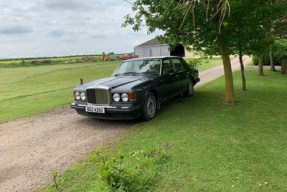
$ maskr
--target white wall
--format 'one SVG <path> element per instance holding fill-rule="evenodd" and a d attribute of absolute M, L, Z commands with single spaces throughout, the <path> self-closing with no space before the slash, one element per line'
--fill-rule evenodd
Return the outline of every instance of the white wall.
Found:
<path fill-rule="evenodd" d="M 154 46 L 149 46 L 135 47 L 135 54 L 138 55 L 140 56 L 138 57 L 142 57 L 159 56 L 170 56 L 169 46 L 167 45 L 152 45 Z"/>

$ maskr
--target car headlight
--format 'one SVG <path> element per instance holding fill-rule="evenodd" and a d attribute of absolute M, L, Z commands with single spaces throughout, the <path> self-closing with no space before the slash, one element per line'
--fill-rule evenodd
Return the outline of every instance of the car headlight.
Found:
<path fill-rule="evenodd" d="M 75 92 L 75 98 L 76 100 L 80 100 L 81 99 L 80 92 Z"/>
<path fill-rule="evenodd" d="M 119 102 L 120 100 L 120 95 L 118 93 L 114 93 L 116 94 L 113 94 L 113 99 L 115 102 Z"/>
<path fill-rule="evenodd" d="M 80 95 L 81 100 L 86 100 L 86 96 L 85 92 L 81 92 Z"/>
<path fill-rule="evenodd" d="M 129 100 L 128 95 L 127 93 L 123 93 L 121 96 L 121 100 L 124 102 L 127 102 Z"/>

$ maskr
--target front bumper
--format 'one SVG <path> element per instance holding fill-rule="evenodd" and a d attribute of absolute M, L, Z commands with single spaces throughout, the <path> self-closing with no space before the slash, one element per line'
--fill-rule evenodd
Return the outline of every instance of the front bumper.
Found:
<path fill-rule="evenodd" d="M 98 113 L 86 112 L 85 110 L 86 106 L 90 105 L 92 104 L 81 104 L 74 102 L 69 106 L 77 111 L 78 114 L 85 116 L 99 119 L 118 120 L 127 120 L 136 119 L 142 116 L 141 110 L 142 112 L 141 107 L 140 105 L 120 106 L 113 106 L 109 105 L 99 106 L 97 104 L 97 107 L 101 107 L 105 108 L 105 113 Z"/>

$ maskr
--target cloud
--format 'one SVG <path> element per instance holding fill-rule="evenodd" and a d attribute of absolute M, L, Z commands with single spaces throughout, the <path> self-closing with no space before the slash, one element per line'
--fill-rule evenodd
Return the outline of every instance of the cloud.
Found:
<path fill-rule="evenodd" d="M 0 34 L 7 35 L 23 34 L 32 33 L 33 31 L 33 29 L 31 27 L 22 25 L 11 25 L 9 26 L 2 26 L 0 29 Z"/>
<path fill-rule="evenodd" d="M 89 36 L 91 39 L 96 39 L 105 38 L 105 34 L 93 34 Z"/>
<path fill-rule="evenodd" d="M 65 35 L 66 31 L 59 29 L 53 29 L 55 30 L 51 30 L 48 34 L 49 34 L 49 36 L 57 38 L 59 37 L 63 37 Z"/>
<path fill-rule="evenodd" d="M 49 8 L 51 9 L 62 10 L 70 11 L 81 10 L 90 9 L 90 5 L 89 7 L 86 1 L 72 0 L 46 0 L 44 4 Z"/>
<path fill-rule="evenodd" d="M 121 26 L 124 21 L 124 16 L 131 13 L 131 5 L 123 0 L 30 0 L 11 0 L 7 1 L 0 1 L 1 12 L 0 13 L 0 40 L 1 44 L 0 49 L 0 58 L 15 57 L 53 56 L 96 53 L 109 52 L 113 51 L 119 53 L 132 52 L 135 45 L 142 43 L 154 37 L 154 35 L 147 35 L 145 30 L 138 33 L 133 32 L 131 27 L 123 28 Z"/>

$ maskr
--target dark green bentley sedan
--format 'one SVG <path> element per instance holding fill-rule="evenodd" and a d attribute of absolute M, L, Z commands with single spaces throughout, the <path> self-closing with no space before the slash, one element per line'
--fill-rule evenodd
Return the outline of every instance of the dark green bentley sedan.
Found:
<path fill-rule="evenodd" d="M 71 107 L 79 114 L 100 119 L 108 119 L 117 120 L 134 119 L 142 117 L 145 120 L 149 120 L 155 117 L 157 110 L 160 109 L 161 103 L 179 94 L 183 93 L 187 96 L 192 96 L 194 91 L 194 85 L 199 81 L 198 72 L 196 69 L 189 67 L 183 58 L 179 57 L 169 57 L 153 57 L 129 59 L 122 62 L 117 68 L 111 77 L 100 79 L 77 87 L 74 91 L 74 100 L 71 104 Z"/>

